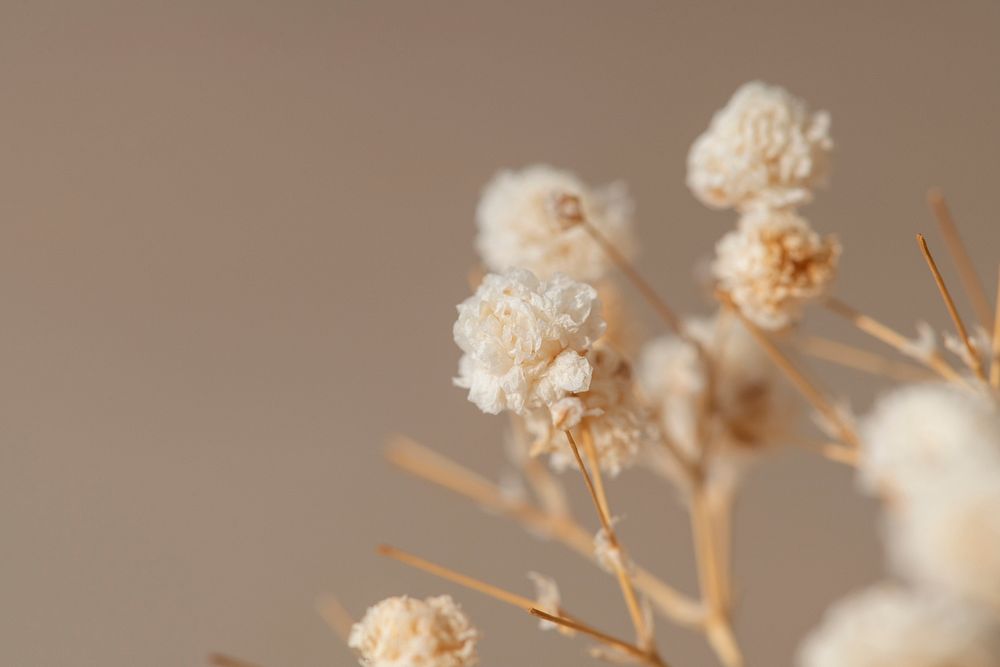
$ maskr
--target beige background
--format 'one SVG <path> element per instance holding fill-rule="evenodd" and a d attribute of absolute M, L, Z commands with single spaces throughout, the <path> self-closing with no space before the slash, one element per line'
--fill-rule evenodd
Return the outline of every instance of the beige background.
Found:
<path fill-rule="evenodd" d="M 983 271 L 992 277 L 997 246 L 996 178 L 1000 174 L 998 4 L 886 2 L 701 5 L 676 3 L 18 2 L 0 2 L 0 408 L 0 664 L 16 667 L 199 666 L 208 650 L 224 650 L 270 667 L 347 665 L 352 659 L 312 610 L 315 595 L 334 590 L 355 613 L 388 594 L 455 592 L 485 631 L 484 665 L 582 665 L 582 644 L 539 633 L 516 612 L 373 556 L 374 544 L 387 540 L 527 593 L 529 568 L 559 576 L 568 604 L 614 632 L 627 626 L 613 583 L 562 551 L 384 467 L 379 454 L 387 432 L 407 432 L 492 475 L 500 469 L 499 420 L 480 415 L 449 382 L 457 357 L 449 329 L 472 261 L 472 213 L 479 189 L 497 167 L 545 161 L 575 169 L 593 183 L 625 178 L 638 201 L 642 269 L 679 309 L 704 310 L 690 271 L 733 220 L 699 206 L 683 187 L 685 149 L 740 82 L 758 77 L 787 86 L 833 115 L 837 146 L 833 187 L 807 210 L 818 228 L 839 232 L 847 248 L 838 292 L 908 329 L 916 318 L 945 321 L 911 236 L 932 226 L 921 199 L 928 184 L 945 185 Z M 848 472 L 805 454 L 788 451 L 759 468 L 745 492 L 738 517 L 739 630 L 752 665 L 788 665 L 796 642 L 833 598 L 878 576 L 881 567 L 872 506 L 855 495 Z M 613 484 L 613 501 L 629 518 L 623 532 L 642 560 L 689 592 L 695 583 L 686 526 L 671 495 L 638 472 Z M 662 651 L 680 667 L 714 664 L 699 638 L 661 624 Z M 865 375 L 830 372 L 827 382 L 862 406 L 878 386 Z M 819 312 L 810 325 L 856 341 L 837 321 Z"/>

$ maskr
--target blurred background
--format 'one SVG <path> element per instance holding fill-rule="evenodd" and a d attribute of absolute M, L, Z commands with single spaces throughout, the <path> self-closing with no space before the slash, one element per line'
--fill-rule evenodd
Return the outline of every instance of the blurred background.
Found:
<path fill-rule="evenodd" d="M 641 2 L 16 2 L 0 1 L 0 267 L 0 523 L 3 563 L 0 573 L 0 664 L 21 667 L 196 666 L 217 649 L 268 667 L 348 665 L 354 660 L 313 609 L 317 595 L 334 591 L 354 615 L 388 594 L 454 593 L 484 632 L 483 665 L 582 665 L 584 643 L 538 632 L 532 618 L 374 555 L 384 540 L 530 595 L 528 569 L 556 576 L 568 606 L 617 634 L 629 627 L 613 581 L 567 552 L 387 467 L 381 459 L 386 435 L 402 431 L 495 478 L 503 464 L 499 419 L 480 414 L 450 382 L 459 355 L 450 337 L 455 305 L 467 295 L 477 193 L 497 169 L 542 161 L 573 169 L 592 184 L 624 179 L 637 200 L 642 270 L 679 311 L 708 312 L 691 272 L 734 218 L 701 207 L 684 187 L 686 149 L 740 83 L 757 78 L 781 84 L 832 115 L 836 147 L 832 185 L 805 212 L 819 230 L 837 232 L 846 247 L 836 293 L 908 332 L 918 318 L 944 326 L 946 316 L 912 238 L 925 229 L 954 280 L 923 198 L 928 185 L 943 185 L 991 292 L 1000 233 L 993 196 L 1000 171 L 999 7 L 995 2 L 681 3 Z M 741 498 L 737 519 L 738 631 L 751 665 L 789 665 L 798 641 L 832 600 L 881 576 L 878 531 L 871 504 L 857 495 L 848 470 L 801 451 L 785 451 L 756 468 Z M 609 489 L 638 560 L 689 593 L 697 586 L 686 521 L 672 493 L 638 471 Z M 715 664 L 700 636 L 659 623 L 663 654 L 679 667 Z M 827 385 L 862 409 L 881 386 L 872 377 L 813 363 Z M 809 328 L 868 345 L 827 313 L 814 312 Z"/>

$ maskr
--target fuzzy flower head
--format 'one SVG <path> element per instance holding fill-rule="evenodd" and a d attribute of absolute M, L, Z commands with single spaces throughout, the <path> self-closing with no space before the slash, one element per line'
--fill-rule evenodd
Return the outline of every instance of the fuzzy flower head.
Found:
<path fill-rule="evenodd" d="M 825 181 L 832 141 L 829 135 L 830 118 L 826 112 L 809 113 L 805 103 L 782 88 L 752 81 L 738 89 L 726 106 L 715 114 L 708 129 L 694 142 L 688 156 L 688 186 L 697 198 L 709 207 L 745 209 L 754 206 L 784 207 L 805 203 L 812 199 L 812 190 Z"/>
<path fill-rule="evenodd" d="M 702 431 L 713 439 L 713 450 L 718 454 L 749 454 L 775 442 L 783 435 L 783 427 L 787 421 L 787 397 L 780 383 L 776 382 L 773 365 L 747 330 L 735 317 L 689 318 L 684 324 L 686 332 L 705 348 L 716 377 L 714 410 L 707 416 L 709 423 Z M 651 341 L 643 349 L 639 357 L 638 376 L 644 396 L 653 409 L 665 436 L 688 457 L 698 456 L 699 417 L 708 383 L 705 366 L 693 344 L 674 335 L 667 335 Z"/>
<path fill-rule="evenodd" d="M 834 237 L 821 238 L 805 219 L 790 211 L 755 209 L 742 216 L 738 229 L 728 233 L 718 242 L 712 271 L 720 288 L 728 294 L 746 317 L 762 328 L 773 330 L 784 328 L 797 320 L 804 304 L 822 295 L 833 281 L 841 248 Z"/>
<path fill-rule="evenodd" d="M 861 435 L 862 445 L 859 473 L 862 484 L 872 493 L 887 493 L 898 500 L 905 501 L 932 493 L 949 478 L 959 478 L 975 471 L 1000 469 L 1000 414 L 988 399 L 945 384 L 928 383 L 903 386 L 879 398 L 872 412 L 863 422 Z"/>
<path fill-rule="evenodd" d="M 577 463 L 564 433 L 566 429 L 578 427 L 588 432 L 584 437 L 591 437 L 602 470 L 613 476 L 635 463 L 643 442 L 656 436 L 650 414 L 635 396 L 631 368 L 627 361 L 610 346 L 598 344 L 588 354 L 587 358 L 593 369 L 591 384 L 587 391 L 564 398 L 552 405 L 549 411 L 538 410 L 528 416 L 525 423 L 529 434 L 534 438 L 533 451 L 549 453 L 551 465 L 558 470 L 577 467 Z"/>
<path fill-rule="evenodd" d="M 433 597 L 422 600 L 405 597 L 387 598 L 369 609 L 362 620 L 351 628 L 348 645 L 359 653 L 360 664 L 366 667 L 470 667 L 477 663 L 476 643 L 480 635 L 450 596 Z"/>
<path fill-rule="evenodd" d="M 604 326 L 596 291 L 591 287 L 560 274 L 543 283 L 527 270 L 513 270 L 507 273 L 487 275 L 474 295 L 458 305 L 458 317 L 453 330 L 455 342 L 463 352 L 455 385 L 469 390 L 469 399 L 486 413 L 496 414 L 506 409 L 520 413 L 529 408 L 547 406 L 569 394 L 587 390 L 591 380 L 591 367 L 586 355 L 592 343 L 603 334 Z"/>
<path fill-rule="evenodd" d="M 527 268 L 543 279 L 558 273 L 564 273 L 578 280 L 592 281 L 606 273 L 610 266 L 606 253 L 578 222 L 583 219 L 591 223 L 623 253 L 632 254 L 635 244 L 632 228 L 632 204 L 623 185 L 617 184 L 598 189 L 590 189 L 573 174 L 539 164 L 519 171 L 502 171 L 485 187 L 476 212 L 478 231 L 476 245 L 485 265 L 492 271 L 504 271 L 511 268 Z"/>
<path fill-rule="evenodd" d="M 802 667 L 958 667 L 994 667 L 1000 663 L 1000 633 L 991 620 L 971 608 L 955 606 L 943 599 L 890 586 L 878 586 L 842 600 L 828 610 L 823 624 L 808 637 L 800 650 L 798 664 Z"/>

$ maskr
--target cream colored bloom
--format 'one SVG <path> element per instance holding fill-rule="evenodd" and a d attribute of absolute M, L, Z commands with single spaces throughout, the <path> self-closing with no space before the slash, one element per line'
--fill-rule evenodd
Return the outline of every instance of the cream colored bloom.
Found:
<path fill-rule="evenodd" d="M 800 650 L 798 664 L 802 667 L 995 667 L 1000 663 L 1000 631 L 989 618 L 971 608 L 955 605 L 942 598 L 883 585 L 856 594 L 837 603 L 828 610 L 822 625 L 807 638 Z"/>
<path fill-rule="evenodd" d="M 533 452 L 549 452 L 551 465 L 558 470 L 578 467 L 564 431 L 575 427 L 589 432 L 602 470 L 614 476 L 635 462 L 644 441 L 657 437 L 649 414 L 635 396 L 630 365 L 611 347 L 598 344 L 586 356 L 593 369 L 590 389 L 553 404 L 551 411 L 537 410 L 526 417 L 526 426 L 534 441 Z"/>
<path fill-rule="evenodd" d="M 841 247 L 834 237 L 822 238 L 813 230 L 805 219 L 790 211 L 756 209 L 744 214 L 737 229 L 727 234 L 718 242 L 712 270 L 720 288 L 728 293 L 746 317 L 763 329 L 782 329 L 797 320 L 805 303 L 822 295 L 834 278 Z"/>
<path fill-rule="evenodd" d="M 699 431 L 711 440 L 710 445 L 718 461 L 726 460 L 728 464 L 737 464 L 739 460 L 759 449 L 780 439 L 787 419 L 787 396 L 775 379 L 773 365 L 746 329 L 735 317 L 718 317 L 686 320 L 684 324 L 686 332 L 703 346 L 714 369 L 716 398 L 713 410 L 704 416 L 708 423 L 700 424 L 708 382 L 706 368 L 693 344 L 673 335 L 663 336 L 648 343 L 641 352 L 638 365 L 639 383 L 645 397 L 653 409 L 663 433 L 683 454 L 693 459 L 699 454 Z M 712 473 L 737 473 L 731 465 L 725 465 Z"/>
<path fill-rule="evenodd" d="M 559 273 L 547 282 L 540 282 L 530 271 L 514 270 L 504 274 L 488 274 L 474 295 L 458 306 L 458 318 L 454 326 L 454 339 L 464 354 L 459 363 L 459 376 L 454 380 L 457 386 L 469 389 L 469 400 L 491 415 L 507 409 L 519 413 L 531 408 L 548 406 L 566 395 L 587 390 L 591 379 L 591 367 L 585 356 L 592 343 L 603 334 L 604 327 L 596 290 Z"/>
<path fill-rule="evenodd" d="M 564 273 L 578 280 L 591 281 L 603 275 L 611 267 L 607 255 L 586 230 L 572 220 L 577 212 L 562 210 L 568 201 L 579 206 L 579 213 L 599 230 L 618 249 L 629 256 L 635 247 L 632 227 L 632 204 L 623 185 L 618 184 L 598 189 L 590 189 L 573 174 L 538 164 L 518 171 L 502 171 L 486 186 L 478 206 L 476 216 L 479 232 L 475 243 L 485 265 L 492 271 L 504 271 L 511 268 L 526 268 L 544 279 L 556 273 Z"/>
<path fill-rule="evenodd" d="M 361 664 L 367 667 L 469 667 L 477 663 L 476 644 L 480 635 L 450 596 L 432 597 L 422 600 L 404 597 L 389 598 L 370 608 L 361 621 L 353 626 L 348 639 L 349 646 L 358 652 Z"/>
<path fill-rule="evenodd" d="M 599 566 L 608 573 L 615 574 L 620 570 L 632 575 L 635 569 L 634 563 L 621 548 L 613 543 L 608 532 L 602 527 L 596 534 L 594 540 L 594 552 Z M 618 523 L 616 518 L 612 523 Z"/>
<path fill-rule="evenodd" d="M 536 588 L 536 608 L 554 616 L 561 616 L 561 596 L 555 580 L 535 572 L 529 572 L 528 576 Z M 563 634 L 570 636 L 576 634 L 573 630 L 565 626 L 541 618 L 538 626 L 543 630 L 556 630 Z"/>
<path fill-rule="evenodd" d="M 909 498 L 898 506 L 886 517 L 885 523 L 890 561 L 895 571 L 920 585 L 991 608 L 1000 619 L 1000 466 L 965 465 L 961 471 L 939 470 L 938 479 L 923 492 Z"/>
<path fill-rule="evenodd" d="M 1000 468 L 1000 416 L 989 400 L 946 384 L 928 383 L 902 386 L 880 398 L 871 413 L 863 422 L 861 434 L 862 446 L 859 468 L 860 479 L 868 490 L 875 493 L 885 493 L 898 500 L 924 495 L 938 487 L 945 475 L 966 475 L 968 470 Z"/>
<path fill-rule="evenodd" d="M 825 181 L 828 169 L 828 156 L 833 146 L 829 131 L 830 118 L 826 112 L 810 113 L 804 103 L 780 87 L 752 81 L 738 89 L 726 106 L 715 114 L 708 129 L 693 144 L 688 156 L 688 186 L 698 199 L 710 207 L 745 209 L 754 205 L 777 207 L 802 204 L 811 200 L 813 189 Z"/>

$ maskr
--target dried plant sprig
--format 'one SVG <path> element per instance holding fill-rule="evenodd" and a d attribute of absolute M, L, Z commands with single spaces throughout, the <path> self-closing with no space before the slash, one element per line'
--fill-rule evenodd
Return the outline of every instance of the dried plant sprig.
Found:
<path fill-rule="evenodd" d="M 871 374 L 902 382 L 926 381 L 934 377 L 930 372 L 918 366 L 893 360 L 876 353 L 838 341 L 819 336 L 812 335 L 797 338 L 796 343 L 800 351 L 812 357 Z"/>
<path fill-rule="evenodd" d="M 355 622 L 352 616 L 336 597 L 329 594 L 325 594 L 316 601 L 316 607 L 317 611 L 330 628 L 346 643 L 348 640 L 351 629 Z"/>
<path fill-rule="evenodd" d="M 923 234 L 917 234 L 917 242 L 937 285 L 958 334 L 965 346 L 971 362 L 971 368 L 976 375 L 985 382 L 986 378 L 983 369 L 981 360 L 972 343 L 965 326 L 952 297 L 932 255 Z"/>
<path fill-rule="evenodd" d="M 513 518 L 529 530 L 551 537 L 592 562 L 597 562 L 593 550 L 593 535 L 569 517 L 551 515 L 529 503 L 509 498 L 492 482 L 408 438 L 398 437 L 391 441 L 386 456 L 391 463 L 411 474 L 431 482 L 469 499 L 482 507 Z M 700 627 L 704 619 L 704 610 L 701 604 L 675 589 L 640 566 L 636 566 L 632 576 L 635 586 L 649 597 L 655 608 L 666 618 L 686 627 Z"/>
<path fill-rule="evenodd" d="M 860 330 L 895 349 L 905 355 L 913 357 L 911 341 L 899 332 L 870 316 L 861 312 L 838 298 L 828 297 L 823 304 L 832 312 L 848 320 Z M 917 358 L 948 381 L 962 382 L 962 377 L 936 350 L 929 355 Z"/>
<path fill-rule="evenodd" d="M 927 194 L 927 201 L 936 219 L 947 248 L 958 270 L 961 282 L 981 326 L 989 332 L 993 313 L 984 286 L 977 272 L 952 216 L 943 192 L 940 188 L 931 188 Z"/>
<path fill-rule="evenodd" d="M 641 662 L 658 667 L 670 667 L 656 652 L 650 652 L 628 642 L 568 618 L 553 615 L 537 608 L 530 608 L 529 613 L 548 622 L 557 624 L 578 632 L 583 633 L 624 652 Z"/>
<path fill-rule="evenodd" d="M 565 434 L 596 509 L 603 529 L 612 548 L 620 553 L 624 553 L 614 529 L 602 480 L 599 461 L 591 439 L 585 439 L 585 447 L 591 469 L 589 473 L 571 432 L 567 430 Z M 611 559 L 639 642 L 643 645 L 648 645 L 653 638 L 647 625 L 637 598 L 631 576 L 624 564 L 625 560 L 624 555 L 620 558 Z"/>

